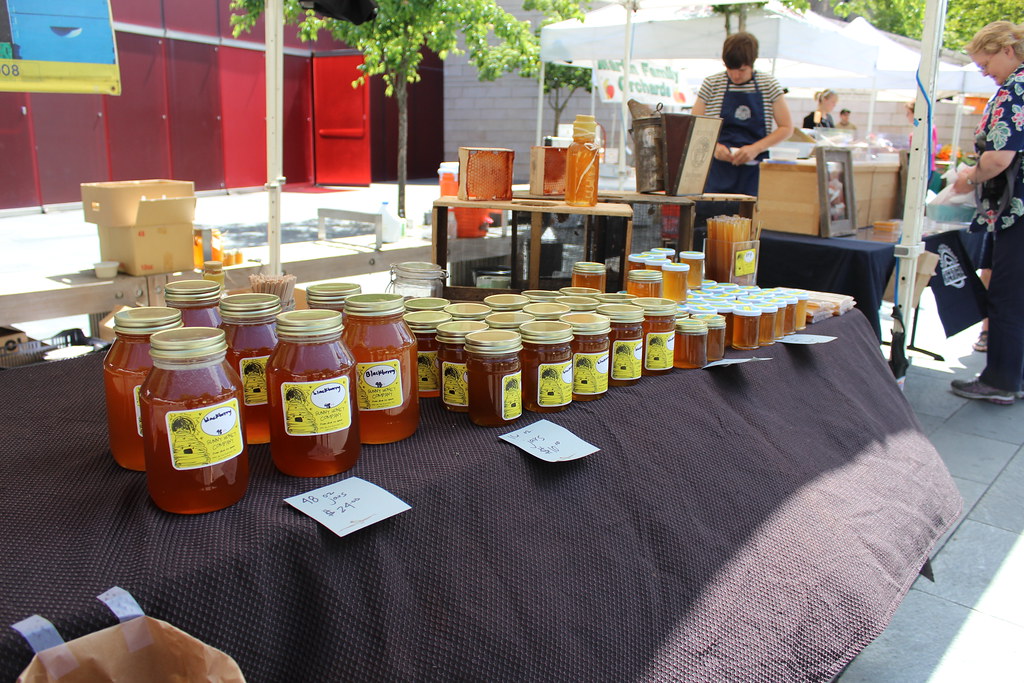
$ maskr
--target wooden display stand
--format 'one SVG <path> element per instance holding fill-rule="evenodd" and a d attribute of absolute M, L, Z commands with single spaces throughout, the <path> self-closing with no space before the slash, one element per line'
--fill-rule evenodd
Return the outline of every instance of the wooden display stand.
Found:
<path fill-rule="evenodd" d="M 512 287 L 500 289 L 460 285 L 446 285 L 443 297 L 453 300 L 478 301 L 491 294 L 517 292 L 526 289 L 542 289 L 541 276 L 542 238 L 550 223 L 558 217 L 583 216 L 582 260 L 600 260 L 609 264 L 608 291 L 617 291 L 621 286 L 621 270 L 632 241 L 633 213 L 631 208 L 621 204 L 599 203 L 591 208 L 570 206 L 560 200 L 523 198 L 506 201 L 473 202 L 460 200 L 455 197 L 442 197 L 434 202 L 432 212 L 433 242 L 433 262 L 447 268 L 453 254 L 448 235 L 448 208 L 485 208 L 492 211 L 511 211 L 512 218 L 508 237 L 497 238 L 456 239 L 463 257 L 497 260 L 512 270 Z M 615 240 L 623 246 L 614 253 L 607 253 L 600 257 L 604 238 L 613 232 L 622 239 Z M 517 228 L 521 225 L 530 225 L 525 235 Z M 523 257 L 524 241 L 529 245 L 525 261 Z"/>
<path fill-rule="evenodd" d="M 712 211 L 715 204 L 730 202 L 740 202 L 738 215 L 751 219 L 755 224 L 759 198 L 750 195 L 732 194 L 706 194 L 686 196 L 672 196 L 660 193 L 614 192 L 600 192 L 599 199 L 604 202 L 629 204 L 631 206 L 647 204 L 657 206 L 673 205 L 679 207 L 679 219 L 678 236 L 675 244 L 671 244 L 672 240 L 662 240 L 661 246 L 673 246 L 679 251 L 692 250 L 696 207 L 699 204 L 711 204 Z"/>

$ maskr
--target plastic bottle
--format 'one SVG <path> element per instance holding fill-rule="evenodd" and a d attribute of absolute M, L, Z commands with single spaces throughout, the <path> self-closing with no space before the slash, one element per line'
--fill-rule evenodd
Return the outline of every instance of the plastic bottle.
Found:
<path fill-rule="evenodd" d="M 570 145 L 567 153 L 565 202 L 572 206 L 594 206 L 597 202 L 597 194 L 599 163 L 598 158 L 598 147 L 596 143 L 596 122 L 593 116 L 585 115 L 577 115 L 574 122 L 573 141 Z"/>
<path fill-rule="evenodd" d="M 392 210 L 388 202 L 384 201 L 381 205 L 382 227 L 382 241 L 386 243 L 393 243 L 399 241 L 402 235 L 402 230 L 403 222 Z"/>

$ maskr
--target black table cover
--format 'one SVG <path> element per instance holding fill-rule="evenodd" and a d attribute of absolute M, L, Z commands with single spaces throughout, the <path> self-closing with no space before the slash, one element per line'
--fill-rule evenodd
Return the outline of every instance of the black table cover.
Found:
<path fill-rule="evenodd" d="M 922 238 L 927 251 L 939 254 L 939 261 L 933 275 L 928 284 L 936 301 L 937 312 L 947 337 L 957 334 L 985 318 L 986 292 L 984 285 L 975 271 L 981 262 L 985 233 L 960 229 L 935 233 Z"/>
<path fill-rule="evenodd" d="M 546 416 L 601 448 L 581 461 L 553 464 L 536 461 L 496 437 L 504 430 L 477 428 L 426 399 L 420 431 L 402 443 L 368 447 L 351 473 L 377 483 L 411 504 L 412 510 L 340 539 L 281 500 L 340 478 L 298 479 L 276 473 L 266 446 L 251 447 L 252 479 L 246 498 L 227 510 L 194 517 L 162 513 L 148 501 L 144 475 L 119 469 L 108 453 L 99 357 L 94 356 L 0 373 L 4 420 L 0 477 L 0 624 L 0 680 L 12 680 L 31 658 L 29 647 L 7 626 L 36 612 L 51 620 L 67 640 L 113 624 L 113 618 L 94 597 L 115 584 L 130 590 L 147 612 L 234 656 L 250 681 L 401 680 L 545 680 L 828 681 L 884 628 L 937 539 L 956 517 L 962 503 L 947 471 L 894 383 L 868 323 L 856 312 L 811 326 L 809 332 L 839 336 L 832 344 L 804 347 L 777 345 L 755 352 L 772 360 L 713 370 L 677 371 L 548 416 L 527 413 L 518 428 Z"/>

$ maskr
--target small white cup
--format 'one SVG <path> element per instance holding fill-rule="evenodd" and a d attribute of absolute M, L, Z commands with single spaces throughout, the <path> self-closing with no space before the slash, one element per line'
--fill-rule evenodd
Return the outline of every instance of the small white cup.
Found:
<path fill-rule="evenodd" d="M 115 261 L 102 261 L 100 262 L 94 263 L 94 269 L 95 277 L 101 279 L 113 279 L 117 274 L 119 266 L 119 262 Z"/>

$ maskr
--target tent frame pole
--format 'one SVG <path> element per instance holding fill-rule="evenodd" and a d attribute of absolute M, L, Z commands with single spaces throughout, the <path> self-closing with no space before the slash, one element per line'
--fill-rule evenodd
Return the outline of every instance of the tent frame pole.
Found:
<path fill-rule="evenodd" d="M 268 192 L 268 218 L 267 229 L 270 263 L 270 275 L 282 275 L 281 254 L 281 188 L 284 183 L 282 158 L 283 78 L 283 31 L 284 23 L 283 0 L 266 0 L 264 14 L 265 25 L 266 117 L 267 180 L 265 187 Z"/>

